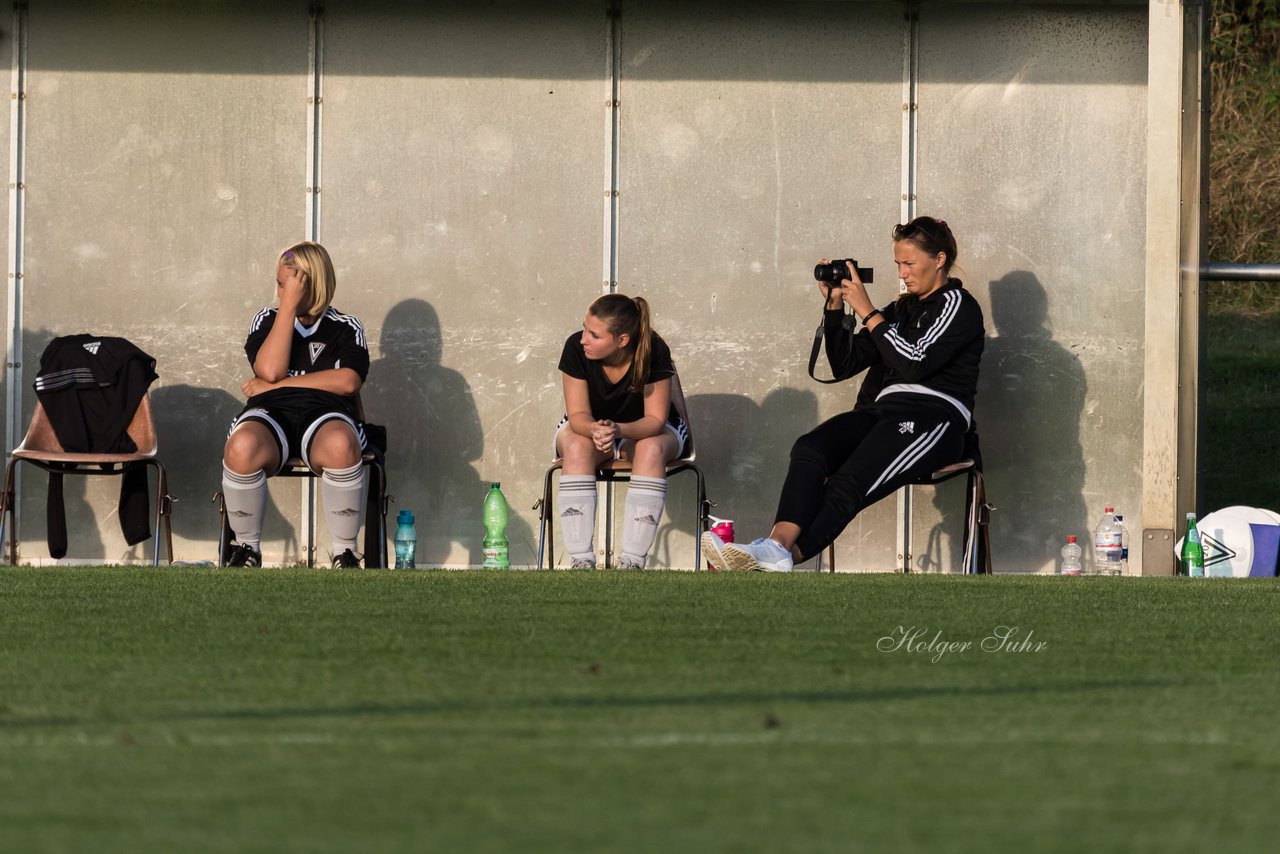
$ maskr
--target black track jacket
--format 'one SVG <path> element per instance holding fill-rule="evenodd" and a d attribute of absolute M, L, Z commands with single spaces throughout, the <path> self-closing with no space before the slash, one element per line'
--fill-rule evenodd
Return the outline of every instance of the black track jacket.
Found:
<path fill-rule="evenodd" d="M 885 321 L 869 333 L 864 327 L 856 332 L 846 328 L 843 307 L 824 312 L 824 331 L 828 360 L 834 376 L 844 379 L 870 369 L 858 395 L 857 408 L 891 394 L 921 394 L 936 397 L 952 404 L 971 425 L 980 363 L 985 337 L 984 317 L 980 306 L 959 280 L 952 278 L 926 299 L 907 298 L 880 308 Z"/>

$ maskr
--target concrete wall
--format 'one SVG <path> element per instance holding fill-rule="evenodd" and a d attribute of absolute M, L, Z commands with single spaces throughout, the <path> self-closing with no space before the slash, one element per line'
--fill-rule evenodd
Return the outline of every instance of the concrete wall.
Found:
<path fill-rule="evenodd" d="M 240 349 L 251 313 L 271 301 L 274 252 L 314 227 L 339 269 L 338 307 L 364 319 L 374 362 L 364 398 L 369 417 L 390 427 L 391 493 L 418 515 L 420 562 L 455 565 L 479 563 L 480 505 L 488 481 L 500 480 L 513 509 L 512 562 L 531 564 L 538 539 L 535 512 L 552 429 L 563 408 L 556 357 L 592 297 L 611 287 L 648 297 L 681 371 L 710 495 L 746 536 L 766 530 L 793 438 L 851 403 L 855 387 L 812 384 L 804 366 L 821 305 L 810 274 L 815 259 L 853 254 L 879 273 L 872 294 L 882 303 L 896 295 L 889 231 L 911 208 L 948 219 L 959 238 L 962 275 L 988 313 L 989 347 L 977 409 L 994 503 L 997 570 L 1047 569 L 1066 533 L 1084 535 L 1111 501 L 1140 529 L 1143 332 L 1146 14 L 1145 7 L 923 3 L 914 42 L 900 2 L 630 2 L 612 19 L 606 2 L 327 3 L 315 29 L 304 4 L 33 1 L 27 14 L 28 61 L 21 411 L 6 413 L 11 424 L 26 425 L 39 353 L 52 336 L 85 331 L 127 336 L 157 357 L 162 457 L 170 466 L 179 559 L 212 558 L 221 443 L 249 370 Z M 958 562 L 958 490 L 924 491 L 907 514 L 891 499 L 856 519 L 838 545 L 841 569 L 891 569 L 900 559 L 895 534 L 906 520 L 914 568 L 950 571 Z M 72 556 L 94 561 L 140 558 L 123 543 L 114 516 L 115 482 L 67 483 Z M 268 560 L 298 560 L 305 494 L 290 481 L 275 484 L 264 544 Z M 676 477 L 651 566 L 691 565 L 692 479 Z M 22 556 L 37 561 L 45 552 L 42 477 L 28 473 L 23 489 Z M 312 39 L 320 50 L 319 186 L 308 193 L 308 77 Z M 904 121 L 904 82 L 917 69 L 916 121 Z"/>

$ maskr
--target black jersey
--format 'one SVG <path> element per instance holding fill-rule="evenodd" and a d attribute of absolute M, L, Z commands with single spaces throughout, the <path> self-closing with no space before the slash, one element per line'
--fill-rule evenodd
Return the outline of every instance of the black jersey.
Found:
<path fill-rule="evenodd" d="M 569 376 L 587 381 L 592 418 L 599 420 L 609 420 L 621 423 L 630 423 L 641 419 L 644 415 L 643 391 L 628 390 L 629 373 L 615 384 L 605 376 L 602 361 L 587 359 L 581 343 L 582 331 L 569 335 L 564 345 L 558 369 Z M 647 385 L 673 376 L 675 372 L 668 345 L 656 333 L 652 335 L 648 375 L 643 383 Z M 670 406 L 666 421 L 673 424 L 679 423 L 679 419 L 674 403 Z"/>
<path fill-rule="evenodd" d="M 363 326 L 358 319 L 330 307 L 312 326 L 305 326 L 295 317 L 288 369 L 288 376 L 299 376 L 318 371 L 346 368 L 353 370 L 360 376 L 362 383 L 366 379 L 370 362 Z M 354 416 L 349 398 L 321 390 L 301 388 L 279 388 L 257 395 L 249 401 L 249 406 L 294 405 L 314 405 L 324 403 Z M 245 351 L 251 368 L 262 345 L 273 327 L 278 309 L 270 307 L 260 311 L 253 319 L 245 345 Z"/>

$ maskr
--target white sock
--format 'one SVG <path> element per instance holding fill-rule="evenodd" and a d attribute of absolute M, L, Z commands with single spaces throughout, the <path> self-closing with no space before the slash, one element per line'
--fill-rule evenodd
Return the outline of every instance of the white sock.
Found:
<path fill-rule="evenodd" d="M 321 476 L 322 495 L 330 534 L 333 552 L 335 556 L 349 549 L 358 556 L 361 552 L 355 545 L 361 525 L 365 501 L 366 479 L 363 462 L 344 469 L 325 469 Z"/>
<path fill-rule="evenodd" d="M 564 476 L 560 479 L 558 493 L 559 516 L 564 546 L 573 559 L 595 561 L 593 544 L 597 498 L 596 480 L 593 475 L 581 476 Z"/>
<path fill-rule="evenodd" d="M 259 470 L 251 474 L 241 474 L 231 471 L 224 463 L 223 470 L 222 487 L 229 523 L 235 536 L 235 541 L 260 551 L 261 532 L 268 494 L 267 477 L 264 471 Z"/>
<path fill-rule="evenodd" d="M 666 479 L 637 476 L 632 476 L 625 501 L 625 514 L 623 528 L 622 558 L 632 559 L 642 566 L 653 543 L 662 517 L 667 487 Z"/>

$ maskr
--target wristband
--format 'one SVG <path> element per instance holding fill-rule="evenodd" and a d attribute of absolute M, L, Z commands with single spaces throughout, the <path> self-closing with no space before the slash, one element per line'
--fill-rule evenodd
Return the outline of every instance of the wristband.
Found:
<path fill-rule="evenodd" d="M 864 327 L 867 323 L 873 316 L 881 314 L 880 309 L 874 308 L 864 316 L 860 318 L 860 321 Z"/>

